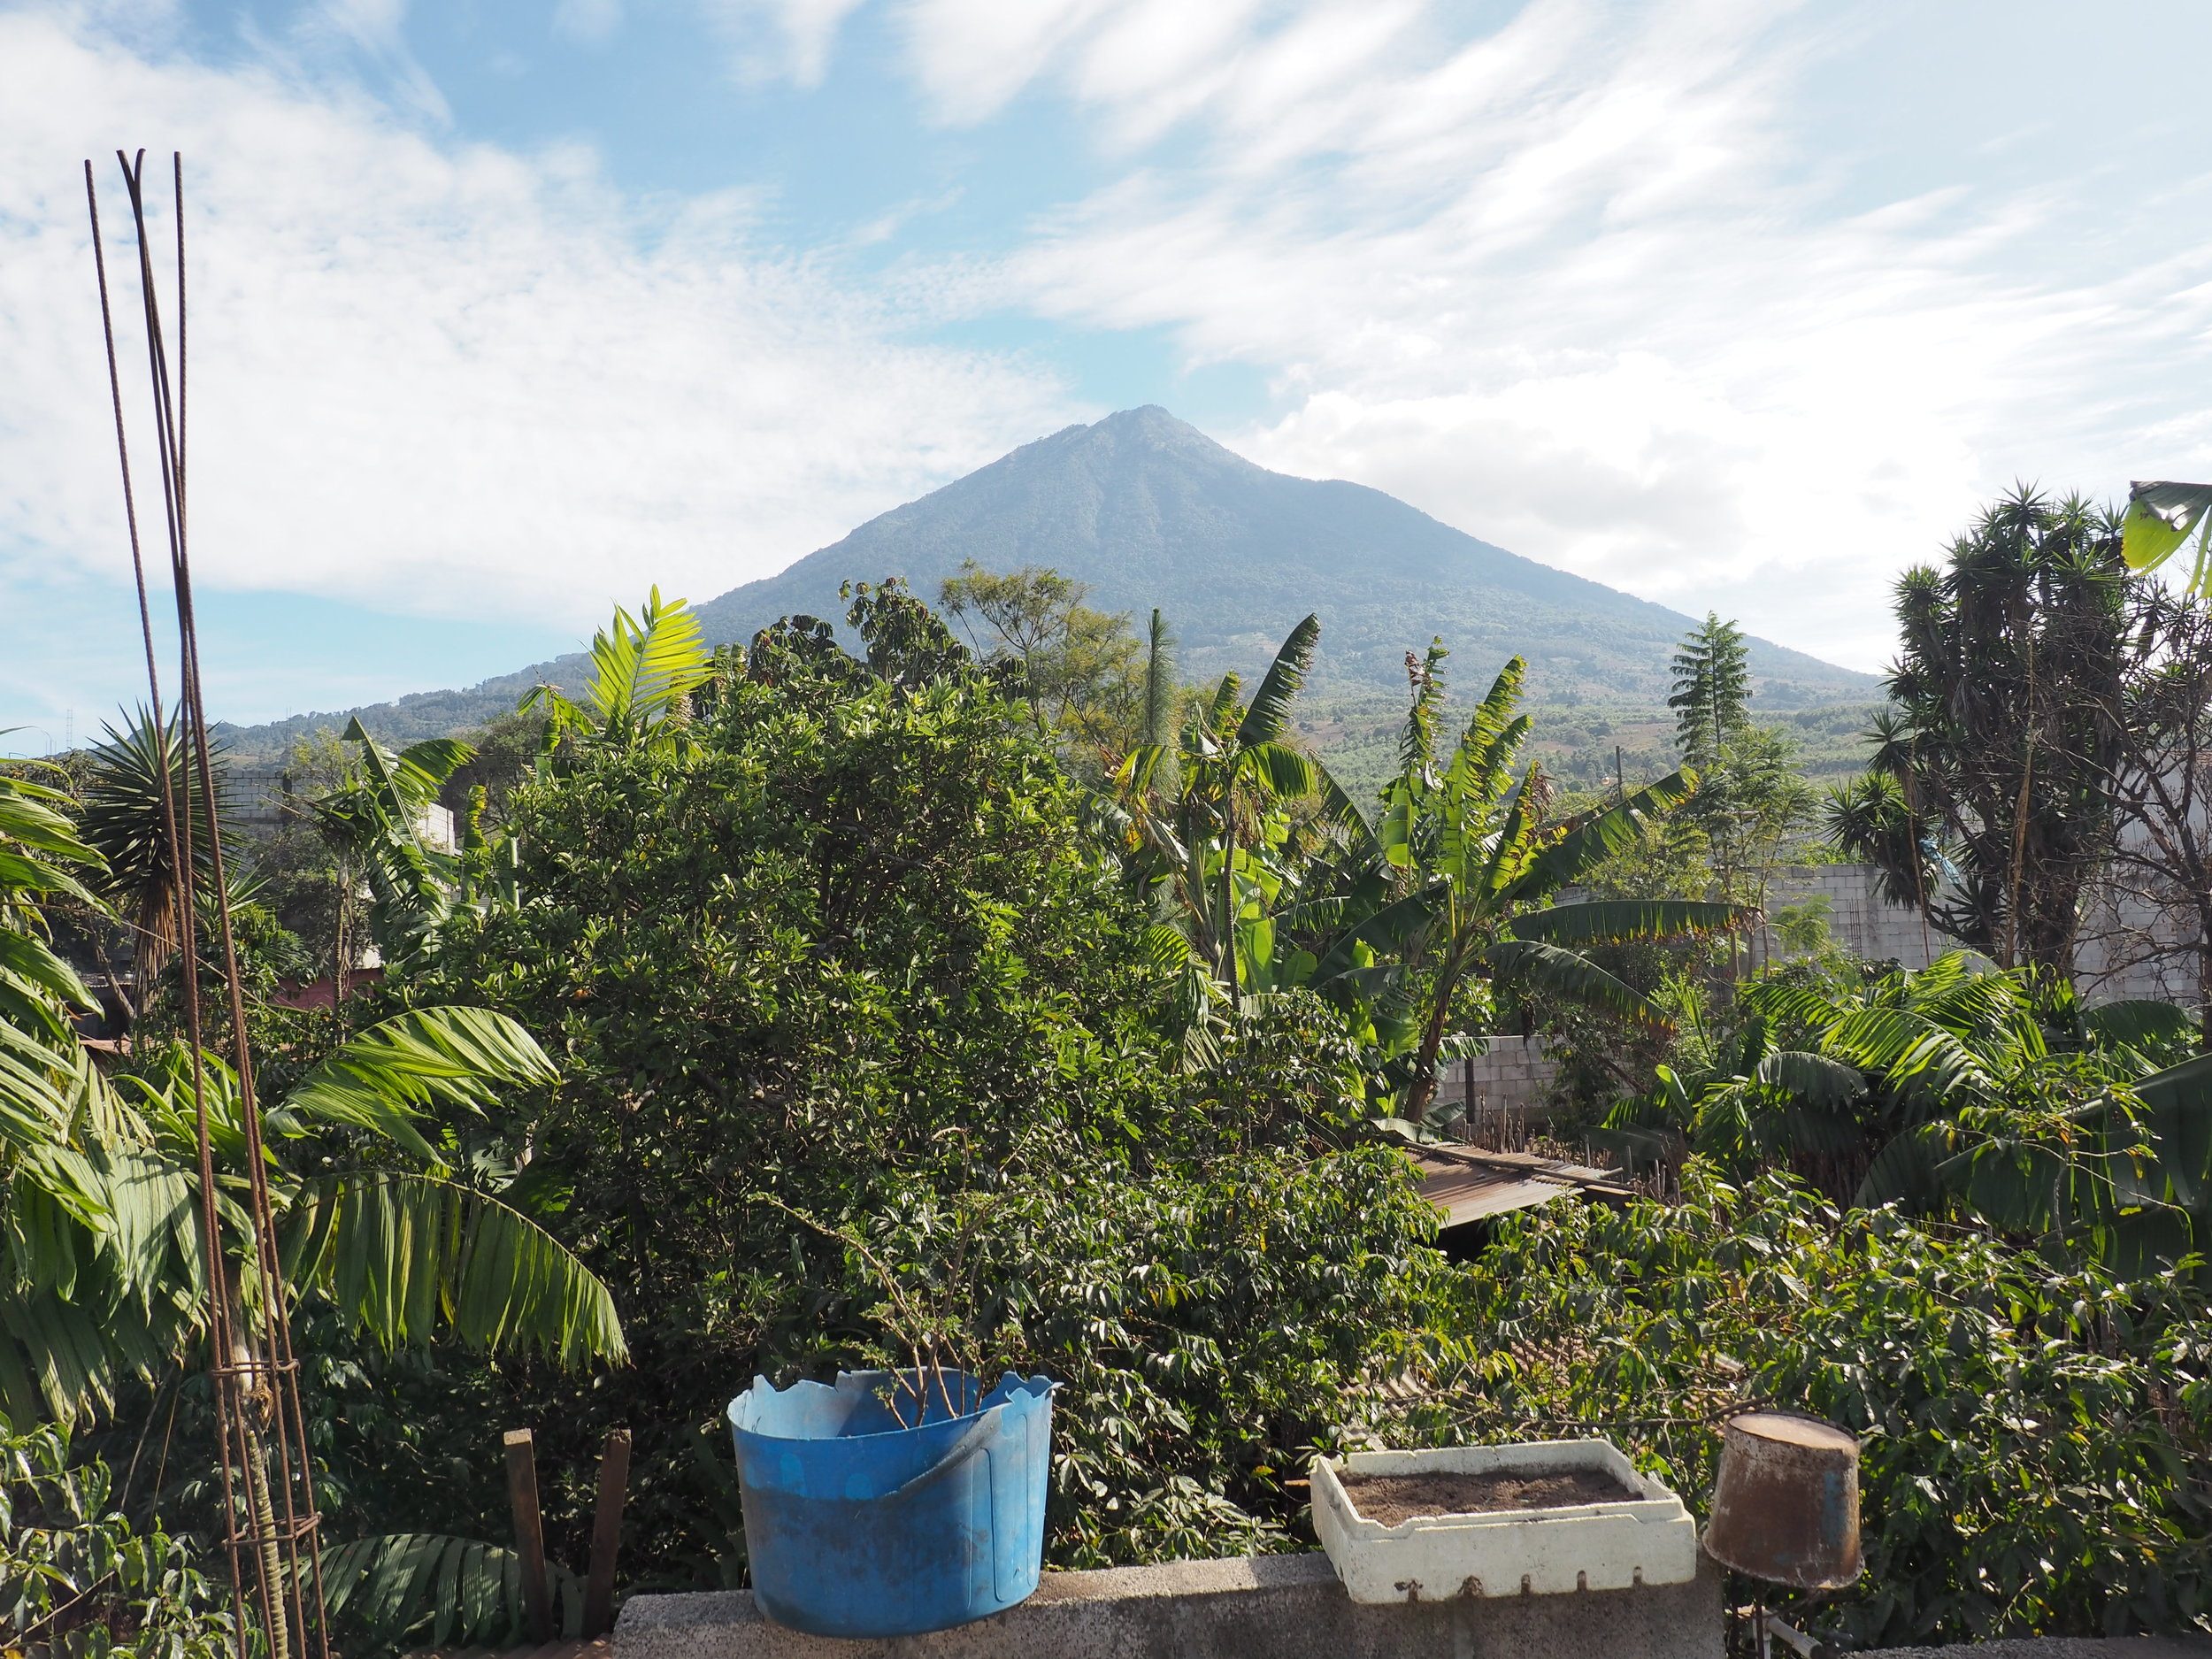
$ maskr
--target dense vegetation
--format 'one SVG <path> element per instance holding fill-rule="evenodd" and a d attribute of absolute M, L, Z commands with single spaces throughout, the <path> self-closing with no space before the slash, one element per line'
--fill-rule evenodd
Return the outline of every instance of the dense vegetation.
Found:
<path fill-rule="evenodd" d="M 1753 1400 L 1818 1411 L 1864 1436 L 1870 1576 L 1795 1615 L 1852 1643 L 2190 1625 L 2208 1616 L 2212 1416 L 2200 1272 L 2212 1175 L 2195 1007 L 2083 1004 L 2039 943 L 2008 966 L 1962 952 L 1916 972 L 1840 956 L 1812 916 L 1759 932 L 1768 879 L 1892 779 L 1820 800 L 1757 707 L 1740 634 L 1712 617 L 1682 641 L 1663 767 L 1585 780 L 1546 767 L 1516 657 L 1455 703 L 1441 644 L 1414 657 L 1387 764 L 1350 788 L 1299 737 L 1322 627 L 1308 617 L 1258 677 L 1186 684 L 1163 620 L 1140 639 L 1052 572 L 965 570 L 935 613 L 895 581 L 845 594 L 845 631 L 799 616 L 714 652 L 680 602 L 618 613 L 582 674 L 481 734 L 388 750 L 360 726 L 303 750 L 292 815 L 257 841 L 227 830 L 258 1070 L 336 1612 L 357 1647 L 503 1641 L 521 1628 L 495 1433 L 534 1425 L 555 1560 L 581 1564 L 592 1457 L 611 1426 L 635 1434 L 627 1586 L 740 1584 L 746 1549 L 720 1409 L 745 1381 L 914 1360 L 1043 1371 L 1061 1381 L 1048 1559 L 1064 1567 L 1296 1546 L 1310 1456 L 1353 1441 L 1605 1432 L 1701 1505 L 1722 1414 Z M 145 722 L 47 775 L 0 776 L 1 1619 L 31 1645 L 198 1655 L 223 1640 L 204 1279 L 182 995 L 219 981 L 177 909 L 158 804 L 179 745 Z M 1440 1069 L 1486 1030 L 1542 1029 L 1567 1064 L 1561 1108 L 1652 1194 L 1617 1210 L 1551 1206 L 1447 1256 L 1402 1148 L 1442 1125 Z M 1956 818 L 1987 905 L 1936 918 L 1982 949 L 2052 863 L 2047 843 L 1995 833 L 1988 792 Z M 2154 665 L 2116 664 L 2136 750 L 2200 707 L 2175 689 L 2192 633 L 2165 626 Z M 221 1190 L 238 1191 L 243 1121 L 226 1033 L 204 1043 Z M 132 962 L 104 1016 L 131 1043 L 95 1057 L 90 974 Z M 1940 574 L 1907 595 L 1955 632 L 1984 626 Z M 1905 664 L 1896 720 L 1937 715 Z M 286 1007 L 279 988 L 320 973 L 326 1007 Z M 224 1261 L 252 1260 L 253 1239 L 221 1209 Z M 449 849 L 425 829 L 442 799 L 460 826 Z"/>

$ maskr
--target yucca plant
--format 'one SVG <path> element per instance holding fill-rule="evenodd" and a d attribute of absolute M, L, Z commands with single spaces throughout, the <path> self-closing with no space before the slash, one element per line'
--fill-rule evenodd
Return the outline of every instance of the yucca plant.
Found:
<path fill-rule="evenodd" d="M 188 832 L 196 884 L 212 882 L 218 835 L 229 833 L 220 745 L 213 749 L 213 799 L 208 799 L 173 717 L 159 724 L 142 707 L 126 729 L 108 726 L 88 755 L 77 831 L 100 857 L 91 882 L 132 933 L 142 993 L 174 958 L 178 948 L 176 898 L 180 879 L 170 842 L 164 787 L 165 777 L 181 831 Z"/>

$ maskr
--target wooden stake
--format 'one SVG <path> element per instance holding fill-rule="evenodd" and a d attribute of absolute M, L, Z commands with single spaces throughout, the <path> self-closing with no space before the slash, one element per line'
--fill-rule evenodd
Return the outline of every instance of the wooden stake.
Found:
<path fill-rule="evenodd" d="M 541 1645 L 552 1640 L 552 1624 L 534 1460 L 533 1432 L 527 1428 L 505 1432 L 504 1441 L 509 1487 L 519 1554 L 529 1635 L 534 1642 Z"/>
<path fill-rule="evenodd" d="M 626 1490 L 632 1436 L 626 1427 L 611 1430 L 605 1440 L 599 1472 L 595 1518 L 583 1611 L 582 1635 L 588 1640 L 607 1633 L 612 1627 L 612 1595 Z"/>

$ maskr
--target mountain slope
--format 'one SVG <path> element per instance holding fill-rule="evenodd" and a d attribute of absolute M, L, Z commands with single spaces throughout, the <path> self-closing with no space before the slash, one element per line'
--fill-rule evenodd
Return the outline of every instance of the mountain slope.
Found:
<path fill-rule="evenodd" d="M 1371 488 L 1276 474 L 1240 457 L 1160 408 L 1146 406 L 1035 442 L 920 500 L 880 516 L 773 577 L 748 584 L 700 608 L 710 637 L 740 639 L 790 611 L 838 618 L 840 582 L 902 574 L 926 596 L 968 557 L 991 570 L 1047 565 L 1091 583 L 1094 604 L 1143 620 L 1154 605 L 1165 611 L 1194 677 L 1263 666 L 1284 635 L 1309 611 L 1321 615 L 1325 633 L 1311 685 L 1317 693 L 1400 687 L 1404 653 L 1442 635 L 1467 676 L 1518 651 L 1531 659 L 1531 695 L 1547 702 L 1582 695 L 1663 699 L 1671 650 L 1692 620 L 1676 611 L 1486 544 Z M 1872 679 L 1760 641 L 1752 654 L 1769 707 L 1869 695 Z"/>
<path fill-rule="evenodd" d="M 1325 632 L 1310 686 L 1317 697 L 1399 693 L 1405 655 L 1440 635 L 1452 649 L 1461 684 L 1474 684 L 1516 650 L 1528 658 L 1533 702 L 1663 705 L 1670 655 L 1692 618 L 1674 611 L 1512 554 L 1455 530 L 1377 489 L 1273 473 L 1238 457 L 1158 407 L 1145 407 L 1056 433 L 869 523 L 780 572 L 695 607 L 710 641 L 743 641 L 783 614 L 807 613 L 841 622 L 841 582 L 903 576 L 926 598 L 969 557 L 992 570 L 1048 565 L 1091 585 L 1093 604 L 1130 613 L 1140 630 L 1154 605 L 1166 612 L 1191 678 L 1258 670 L 1300 617 L 1318 611 Z M 451 730 L 502 712 L 540 680 L 574 685 L 584 658 L 572 655 L 460 692 L 428 693 L 360 712 L 366 725 L 398 741 Z M 1868 700 L 1873 679 L 1758 640 L 1751 657 L 1763 710 Z M 232 733 L 240 750 L 267 754 L 316 725 L 344 723 L 343 715 L 313 715 Z"/>

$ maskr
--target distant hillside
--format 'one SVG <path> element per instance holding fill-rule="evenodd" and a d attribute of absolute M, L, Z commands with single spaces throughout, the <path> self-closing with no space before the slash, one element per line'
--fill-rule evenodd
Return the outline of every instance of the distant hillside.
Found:
<path fill-rule="evenodd" d="M 992 570 L 1047 565 L 1092 585 L 1094 603 L 1143 622 L 1155 605 L 1166 612 L 1191 678 L 1258 669 L 1300 617 L 1316 611 L 1325 625 L 1311 692 L 1321 702 L 1402 692 L 1404 655 L 1440 635 L 1452 649 L 1459 684 L 1470 686 L 1517 650 L 1529 660 L 1532 702 L 1655 709 L 1664 703 L 1670 655 L 1692 618 L 1479 541 L 1371 488 L 1279 475 L 1240 458 L 1158 407 L 1144 407 L 1041 438 L 918 500 L 884 514 L 772 577 L 749 583 L 696 607 L 710 641 L 743 641 L 782 615 L 804 612 L 841 622 L 841 582 L 902 575 L 926 597 L 968 557 Z M 271 754 L 319 725 L 342 726 L 354 711 L 380 733 L 402 741 L 481 724 L 543 680 L 573 687 L 584 658 L 572 655 L 461 691 L 426 693 L 369 709 L 311 715 L 230 733 L 242 753 Z M 1873 679 L 1763 641 L 1752 641 L 1752 661 L 1762 712 L 1867 701 L 1877 694 Z"/>

